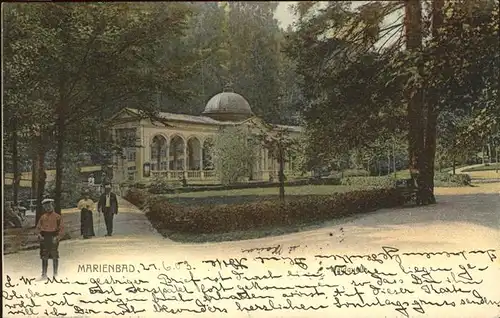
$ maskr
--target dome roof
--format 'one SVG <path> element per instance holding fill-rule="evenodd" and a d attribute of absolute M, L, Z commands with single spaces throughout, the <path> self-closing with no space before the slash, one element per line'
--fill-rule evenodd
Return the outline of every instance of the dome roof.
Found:
<path fill-rule="evenodd" d="M 226 121 L 234 121 L 243 120 L 253 116 L 254 115 L 247 100 L 242 96 L 234 92 L 227 87 L 224 91 L 212 97 L 206 105 L 203 115 L 210 117 L 217 120 Z"/>

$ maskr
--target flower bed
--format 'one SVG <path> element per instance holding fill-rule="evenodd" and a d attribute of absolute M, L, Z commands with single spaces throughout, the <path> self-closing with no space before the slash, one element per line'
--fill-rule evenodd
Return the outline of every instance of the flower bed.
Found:
<path fill-rule="evenodd" d="M 379 209 L 400 206 L 404 204 L 404 200 L 396 189 L 373 189 L 375 190 L 358 191 L 322 196 L 308 196 L 289 198 L 283 203 L 277 200 L 242 204 L 195 206 L 188 207 L 171 203 L 165 198 L 158 198 L 149 201 L 149 208 L 146 214 L 155 228 L 161 232 L 166 230 L 187 233 L 220 233 L 253 229 L 261 227 L 290 225 L 318 221 L 324 221 L 359 213 L 365 213 Z"/>

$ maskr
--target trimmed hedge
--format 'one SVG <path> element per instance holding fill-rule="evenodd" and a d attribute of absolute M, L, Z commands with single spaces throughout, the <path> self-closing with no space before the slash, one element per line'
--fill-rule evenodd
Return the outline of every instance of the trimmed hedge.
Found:
<path fill-rule="evenodd" d="M 370 177 L 353 177 L 345 178 L 341 179 L 341 184 L 351 186 L 359 186 L 379 188 L 391 188 L 395 186 L 395 181 L 392 177 L 384 176 L 372 176 Z M 471 183 L 471 179 L 469 175 L 465 174 L 459 174 L 453 175 L 449 173 L 435 172 L 434 181 L 434 185 L 437 187 L 454 187 L 469 186 Z"/>
<path fill-rule="evenodd" d="M 393 178 L 385 176 L 370 176 L 368 177 L 353 177 L 345 178 L 341 179 L 341 184 L 351 186 L 361 186 L 381 188 L 391 188 L 395 186 L 395 181 Z"/>
<path fill-rule="evenodd" d="M 455 174 L 455 175 L 448 173 L 440 173 L 436 172 L 434 178 L 434 185 L 438 187 L 444 187 L 463 186 L 467 186 L 471 185 L 471 177 L 467 174 Z"/>
<path fill-rule="evenodd" d="M 146 214 L 155 228 L 160 232 L 166 230 L 185 233 L 195 233 L 199 234 L 218 233 L 246 230 L 262 227 L 290 225 L 327 220 L 359 213 L 365 213 L 379 209 L 400 206 L 404 204 L 404 199 L 397 189 L 376 189 L 363 191 L 355 191 L 324 196 L 309 196 L 288 198 L 286 202 L 274 201 L 266 201 L 244 204 L 197 206 L 188 207 L 170 203 L 166 197 L 150 201 L 149 210 Z"/>

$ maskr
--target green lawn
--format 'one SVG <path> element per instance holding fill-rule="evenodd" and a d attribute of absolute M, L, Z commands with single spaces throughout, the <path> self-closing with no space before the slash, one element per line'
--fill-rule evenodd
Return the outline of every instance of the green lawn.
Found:
<path fill-rule="evenodd" d="M 493 164 L 475 167 L 467 169 L 465 169 L 461 172 L 470 172 L 481 171 L 485 171 L 500 170 L 500 163 L 491 163 Z"/>
<path fill-rule="evenodd" d="M 209 191 L 193 192 L 174 194 L 167 194 L 161 195 L 170 199 L 170 202 L 185 205 L 201 205 L 224 204 L 234 204 L 277 199 L 279 195 L 279 190 L 276 186 L 272 188 L 261 188 L 241 189 L 225 190 Z M 307 185 L 305 186 L 293 186 L 285 187 L 285 196 L 329 195 L 335 193 L 347 192 L 349 191 L 366 189 L 368 187 L 335 185 Z"/>
<path fill-rule="evenodd" d="M 271 188 L 256 188 L 242 189 L 220 190 L 193 192 L 174 194 L 167 194 L 164 196 L 173 197 L 199 197 L 222 196 L 258 195 L 260 196 L 277 195 L 279 194 L 279 187 L 273 187 Z M 285 187 L 285 195 L 326 195 L 334 193 L 351 191 L 355 189 L 351 186 L 335 185 L 306 185 L 302 186 L 291 186 Z"/>
<path fill-rule="evenodd" d="M 410 173 L 408 169 L 404 169 L 406 170 L 402 170 L 395 172 L 397 173 L 391 173 L 390 176 L 392 176 L 396 175 L 396 179 L 400 179 L 398 180 L 405 179 L 409 179 L 411 178 Z"/>
<path fill-rule="evenodd" d="M 410 174 L 409 169 L 404 169 L 406 170 L 401 170 L 396 172 L 396 175 L 397 179 L 408 179 L 410 178 Z M 449 167 L 445 168 L 444 168 L 439 172 L 451 172 L 453 169 L 453 167 Z M 468 165 L 458 165 L 454 168 L 457 169 L 467 166 Z M 482 169 L 485 170 L 495 170 L 493 169 Z M 470 170 L 473 171 L 482 171 L 480 170 Z M 394 176 L 394 173 L 391 173 L 391 176 Z M 463 170 L 466 171 L 470 171 L 468 170 Z"/>
<path fill-rule="evenodd" d="M 454 167 L 446 167 L 448 168 L 444 168 L 440 171 L 443 172 L 452 172 L 453 168 Z M 461 165 L 457 165 L 456 164 L 455 169 L 457 169 L 468 166 L 467 164 L 463 164 Z"/>

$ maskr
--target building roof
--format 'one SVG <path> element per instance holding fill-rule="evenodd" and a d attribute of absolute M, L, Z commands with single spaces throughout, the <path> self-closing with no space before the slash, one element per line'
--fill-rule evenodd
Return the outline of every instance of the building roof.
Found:
<path fill-rule="evenodd" d="M 222 126 L 239 125 L 244 123 L 256 117 L 255 116 L 248 118 L 244 120 L 236 121 L 222 121 L 211 118 L 212 117 L 190 115 L 165 112 L 160 112 L 158 116 L 167 121 L 171 121 L 191 123 L 211 125 Z M 275 125 L 277 128 L 289 130 L 293 132 L 299 132 L 303 131 L 302 127 L 298 126 L 279 125 Z M 127 108 L 123 110 L 130 112 L 134 114 L 138 114 L 138 110 L 131 108 Z"/>
<path fill-rule="evenodd" d="M 232 91 L 231 87 L 226 87 L 223 92 L 217 94 L 210 99 L 207 103 L 203 114 L 212 118 L 223 121 L 228 121 L 243 120 L 254 116 L 254 115 L 248 102 L 244 97 Z"/>

